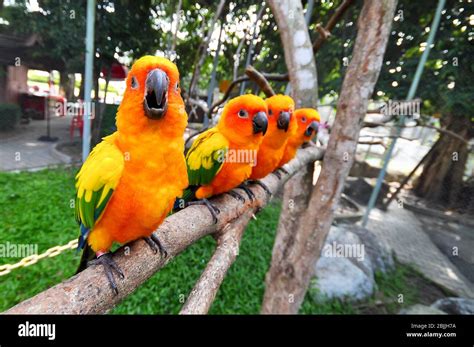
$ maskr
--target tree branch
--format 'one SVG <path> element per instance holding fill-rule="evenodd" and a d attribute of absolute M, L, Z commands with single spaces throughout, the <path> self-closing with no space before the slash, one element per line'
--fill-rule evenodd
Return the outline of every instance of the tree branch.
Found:
<path fill-rule="evenodd" d="M 247 76 L 257 84 L 267 97 L 271 97 L 271 96 L 275 95 L 275 93 L 265 77 L 252 66 L 248 65 L 245 72 Z"/>
<path fill-rule="evenodd" d="M 210 26 L 206 37 L 204 41 L 202 41 L 196 53 L 194 68 L 189 87 L 188 92 L 188 98 L 193 96 L 196 82 L 199 75 L 201 67 L 207 55 L 207 49 L 211 40 L 213 31 L 216 23 L 221 16 L 223 11 L 226 0 L 220 0 Z"/>
<path fill-rule="evenodd" d="M 245 81 L 249 80 L 249 77 L 245 76 L 241 76 L 233 81 L 231 83 L 224 94 L 224 95 L 221 99 L 217 101 L 210 107 L 209 112 L 209 116 L 213 113 L 215 109 L 221 105 L 229 98 L 231 93 L 235 86 Z"/>
<path fill-rule="evenodd" d="M 9 309 L 6 313 L 11 314 L 99 314 L 106 313 L 180 253 L 204 236 L 215 233 L 250 210 L 261 209 L 268 203 L 266 193 L 260 186 L 252 185 L 250 187 L 256 197 L 255 201 L 242 203 L 227 195 L 221 195 L 211 200 L 220 210 L 218 223 L 214 224 L 211 215 L 205 206 L 191 206 L 168 217 L 154 234 L 160 239 L 168 254 L 166 260 L 154 254 L 148 245 L 142 240 L 138 240 L 122 247 L 113 254 L 113 259 L 123 271 L 125 275 L 125 280 L 117 280 L 119 295 L 114 295 L 101 267 L 91 267 L 53 287 Z M 290 174 L 283 174 L 280 180 L 270 174 L 262 180 L 270 189 L 274 193 L 295 173 L 310 162 L 322 159 L 324 149 L 311 147 L 299 150 L 297 157 L 284 166 Z"/>
<path fill-rule="evenodd" d="M 319 38 L 314 41 L 313 46 L 313 53 L 316 54 L 319 50 L 323 44 L 330 36 L 333 29 L 337 23 L 342 17 L 346 11 L 354 2 L 354 0 L 344 0 L 342 4 L 338 7 L 332 16 L 329 20 L 325 27 L 322 27 L 318 24 L 316 27 L 319 33 Z"/>
<path fill-rule="evenodd" d="M 276 74 L 271 74 L 258 72 L 253 66 L 248 66 L 246 70 L 247 76 L 242 76 L 232 81 L 221 99 L 217 101 L 210 107 L 209 112 L 209 116 L 214 112 L 216 108 L 223 104 L 229 97 L 235 87 L 239 84 L 245 81 L 250 81 L 248 80 L 253 79 L 257 84 L 263 82 L 260 80 L 257 82 L 257 79 L 260 79 L 266 80 L 266 83 L 269 87 L 271 89 L 270 85 L 268 84 L 268 80 L 277 81 L 288 81 L 288 75 Z M 251 71 L 252 72 L 248 72 L 250 67 Z"/>
<path fill-rule="evenodd" d="M 382 140 L 372 141 L 368 141 L 362 140 L 364 141 L 358 141 L 358 144 L 367 145 L 380 145 L 384 147 L 385 148 L 387 147 L 383 141 Z"/>
<path fill-rule="evenodd" d="M 179 314 L 207 314 L 224 279 L 228 270 L 235 260 L 239 252 L 241 239 L 248 223 L 254 213 L 254 209 L 249 209 L 235 220 L 227 225 L 222 231 L 216 235 L 217 243 L 217 247 L 212 257 L 208 263 L 204 271 L 195 285 Z"/>

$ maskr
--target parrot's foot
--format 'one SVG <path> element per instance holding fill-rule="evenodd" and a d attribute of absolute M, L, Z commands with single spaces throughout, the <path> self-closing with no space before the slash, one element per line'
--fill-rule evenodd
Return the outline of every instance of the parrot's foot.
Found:
<path fill-rule="evenodd" d="M 281 177 L 281 173 L 277 170 L 275 171 L 273 171 L 272 174 L 278 178 L 280 181 Z"/>
<path fill-rule="evenodd" d="M 249 183 L 252 183 L 256 184 L 258 185 L 264 189 L 267 194 L 268 194 L 269 198 L 272 196 L 272 192 L 271 191 L 268 187 L 268 186 L 264 184 L 264 183 L 259 180 L 254 180 Z"/>
<path fill-rule="evenodd" d="M 165 247 L 164 247 L 159 239 L 156 235 L 153 234 L 152 233 L 150 237 L 145 237 L 143 238 L 144 240 L 149 246 L 156 255 L 159 251 L 160 253 L 160 254 L 166 258 L 168 254 Z"/>
<path fill-rule="evenodd" d="M 282 167 L 281 167 L 271 173 L 273 174 L 279 179 L 281 179 L 282 175 L 281 177 L 281 172 L 285 173 L 285 174 L 289 175 L 289 172 L 285 169 Z"/>
<path fill-rule="evenodd" d="M 253 192 L 247 187 L 245 183 L 242 184 L 237 187 L 238 188 L 244 190 L 244 191 L 248 196 L 250 200 L 251 201 L 255 200 L 255 196 Z"/>
<path fill-rule="evenodd" d="M 113 271 L 115 271 L 121 279 L 124 279 L 125 277 L 122 271 L 115 262 L 112 257 L 112 253 L 104 253 L 95 259 L 88 262 L 88 266 L 102 265 L 104 269 L 107 278 L 110 286 L 116 296 L 118 293 L 118 289 L 113 275 Z"/>
<path fill-rule="evenodd" d="M 214 224 L 217 224 L 218 220 L 217 215 L 220 214 L 220 210 L 208 200 L 204 198 L 204 199 L 199 200 L 195 201 L 187 202 L 187 206 L 196 205 L 204 205 L 207 207 L 211 214 L 213 219 Z"/>
<path fill-rule="evenodd" d="M 241 201 L 243 203 L 245 202 L 245 198 L 240 194 L 233 190 L 229 191 L 226 193 L 230 195 L 237 200 Z"/>

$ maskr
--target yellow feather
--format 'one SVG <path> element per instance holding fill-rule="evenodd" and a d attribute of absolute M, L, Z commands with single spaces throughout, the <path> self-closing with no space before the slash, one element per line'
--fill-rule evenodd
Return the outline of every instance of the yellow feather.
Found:
<path fill-rule="evenodd" d="M 79 201 L 79 215 L 81 220 L 85 221 L 85 207 L 80 205 L 83 197 L 85 202 L 90 202 L 94 193 L 103 188 L 100 198 L 97 203 L 96 207 L 104 201 L 111 189 L 115 189 L 118 184 L 122 174 L 124 166 L 124 160 L 122 152 L 115 145 L 115 134 L 104 138 L 102 142 L 97 145 L 86 160 L 76 177 L 76 181 L 77 197 Z"/>
<path fill-rule="evenodd" d="M 193 144 L 187 155 L 186 159 L 188 167 L 192 170 L 197 170 L 202 167 L 206 169 L 210 169 L 213 165 L 212 154 L 216 151 L 224 149 L 229 147 L 229 142 L 216 128 L 212 128 L 199 135 Z"/>

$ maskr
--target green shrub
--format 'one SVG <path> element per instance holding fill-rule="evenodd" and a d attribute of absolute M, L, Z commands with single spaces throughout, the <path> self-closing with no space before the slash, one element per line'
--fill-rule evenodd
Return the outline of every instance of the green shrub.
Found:
<path fill-rule="evenodd" d="M 4 131 L 14 129 L 19 122 L 21 117 L 21 110 L 19 106 L 15 104 L 10 104 L 4 103 L 6 104 L 0 104 L 0 131 Z"/>

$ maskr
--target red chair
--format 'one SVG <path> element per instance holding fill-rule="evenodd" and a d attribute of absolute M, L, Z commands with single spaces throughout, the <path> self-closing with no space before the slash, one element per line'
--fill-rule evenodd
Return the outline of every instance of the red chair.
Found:
<path fill-rule="evenodd" d="M 82 137 L 83 133 L 83 126 L 84 124 L 82 115 L 74 115 L 71 121 L 70 128 L 70 137 L 73 141 L 75 129 L 78 129 L 81 137 Z"/>
<path fill-rule="evenodd" d="M 77 128 L 82 139 L 83 132 L 83 128 L 84 124 L 83 117 L 84 109 L 82 100 L 78 100 L 78 103 L 79 107 L 75 108 L 75 113 L 71 121 L 70 128 L 70 133 L 71 141 L 74 137 L 75 128 L 76 130 Z"/>

